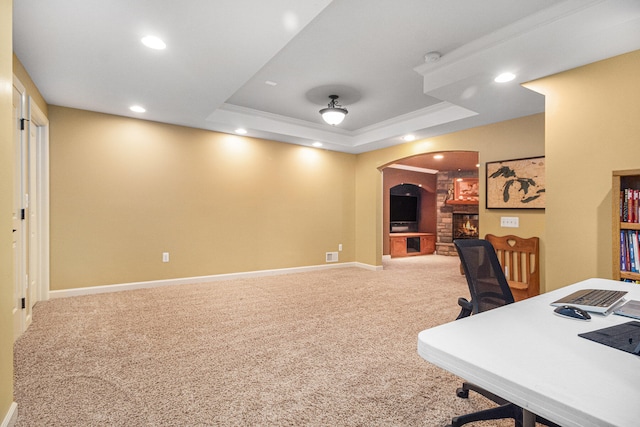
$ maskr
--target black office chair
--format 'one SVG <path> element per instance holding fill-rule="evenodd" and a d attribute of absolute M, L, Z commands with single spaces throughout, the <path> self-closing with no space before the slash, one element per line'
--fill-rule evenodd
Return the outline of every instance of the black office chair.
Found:
<path fill-rule="evenodd" d="M 461 307 L 461 311 L 457 318 L 458 319 L 513 303 L 514 299 L 494 249 L 488 241 L 479 239 L 453 240 L 459 255 L 467 281 L 471 297 L 470 302 L 465 298 L 459 298 L 458 303 Z M 513 418 L 517 427 L 522 427 L 522 409 L 500 397 L 471 383 L 464 382 L 461 388 L 457 389 L 456 393 L 458 397 L 467 398 L 471 389 L 496 403 L 500 406 L 485 410 L 452 418 L 451 427 L 457 427 L 475 421 Z M 536 422 L 553 427 L 560 426 L 540 417 L 536 417 Z"/>

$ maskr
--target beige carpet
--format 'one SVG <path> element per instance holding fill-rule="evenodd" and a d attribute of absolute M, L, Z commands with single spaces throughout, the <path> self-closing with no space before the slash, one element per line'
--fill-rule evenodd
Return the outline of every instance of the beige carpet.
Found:
<path fill-rule="evenodd" d="M 487 402 L 473 393 L 468 401 L 454 396 L 461 380 L 421 359 L 416 352 L 418 331 L 456 319 L 458 297 L 468 295 L 464 277 L 460 275 L 457 258 L 432 255 L 390 260 L 381 273 L 351 268 L 288 275 L 158 288 L 53 300 L 35 305 L 33 324 L 15 345 L 15 397 L 19 410 L 17 426 L 443 426 L 455 415 L 483 408 Z M 514 425 L 506 421 L 475 424 L 483 426 Z"/>

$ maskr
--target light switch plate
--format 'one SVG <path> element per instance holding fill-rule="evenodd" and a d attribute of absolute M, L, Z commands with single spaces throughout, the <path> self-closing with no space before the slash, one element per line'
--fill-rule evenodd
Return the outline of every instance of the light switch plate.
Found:
<path fill-rule="evenodd" d="M 501 227 L 508 228 L 518 228 L 519 226 L 519 217 L 501 217 L 501 224 L 500 222 Z"/>

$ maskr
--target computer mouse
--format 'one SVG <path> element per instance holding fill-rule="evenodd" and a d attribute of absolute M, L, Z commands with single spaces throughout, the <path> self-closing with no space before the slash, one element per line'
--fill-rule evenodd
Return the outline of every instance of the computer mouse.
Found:
<path fill-rule="evenodd" d="M 584 310 L 574 306 L 566 305 L 557 307 L 554 311 L 554 313 L 558 314 L 558 315 L 574 319 L 581 320 L 590 320 L 591 318 L 590 314 Z"/>

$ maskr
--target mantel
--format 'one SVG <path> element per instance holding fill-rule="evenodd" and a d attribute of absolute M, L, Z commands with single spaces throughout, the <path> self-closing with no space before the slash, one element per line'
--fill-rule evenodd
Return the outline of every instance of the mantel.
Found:
<path fill-rule="evenodd" d="M 445 202 L 448 205 L 477 205 L 479 204 L 478 200 L 449 200 Z"/>

